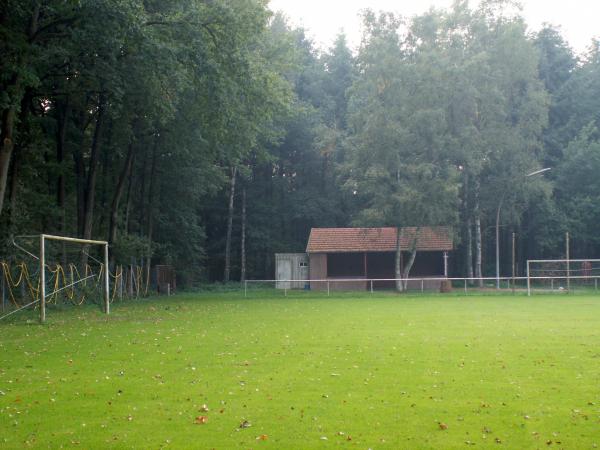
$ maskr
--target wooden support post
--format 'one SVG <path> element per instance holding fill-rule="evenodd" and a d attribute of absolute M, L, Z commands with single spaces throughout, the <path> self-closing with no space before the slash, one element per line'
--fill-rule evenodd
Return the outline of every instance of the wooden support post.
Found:
<path fill-rule="evenodd" d="M 45 308 L 45 283 L 46 285 L 45 276 L 45 237 L 42 233 L 40 236 L 40 254 L 39 258 L 40 262 L 40 289 L 39 293 L 40 297 L 40 322 L 44 323 L 46 319 Z"/>

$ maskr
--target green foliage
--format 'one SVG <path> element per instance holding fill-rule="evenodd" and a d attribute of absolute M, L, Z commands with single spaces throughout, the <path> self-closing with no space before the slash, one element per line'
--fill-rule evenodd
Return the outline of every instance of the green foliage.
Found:
<path fill-rule="evenodd" d="M 241 269 L 241 224 L 244 219 L 247 277 L 272 278 L 274 252 L 303 251 L 311 227 L 362 225 L 454 225 L 461 240 L 458 254 L 467 258 L 467 237 L 476 220 L 482 227 L 484 266 L 494 242 L 486 235 L 500 208 L 501 237 L 515 230 L 522 241 L 519 258 L 556 255 L 561 245 L 558 235 L 571 230 L 578 253 L 587 255 L 600 251 L 595 234 L 594 179 L 584 170 L 594 166 L 597 137 L 588 125 L 599 127 L 598 44 L 594 42 L 587 55 L 576 56 L 556 28 L 546 27 L 531 36 L 514 1 L 490 0 L 473 9 L 464 1 L 408 19 L 389 13 L 363 12 L 364 34 L 357 54 L 352 54 L 342 33 L 325 52 L 315 47 L 304 30 L 292 27 L 262 0 L 230 1 L 46 0 L 4 1 L 0 7 L 0 111 L 1 126 L 0 173 L 0 231 L 6 235 L 46 232 L 73 235 L 110 239 L 116 260 L 151 256 L 152 263 L 174 263 L 182 282 L 196 283 L 222 279 L 231 171 L 236 168 L 238 186 L 234 200 L 231 261 L 234 280 Z M 553 171 L 531 179 L 524 176 L 539 167 L 553 167 Z M 241 213 L 241 192 L 246 194 L 246 214 Z M 1 253 L 8 257 L 13 253 L 8 240 Z"/>

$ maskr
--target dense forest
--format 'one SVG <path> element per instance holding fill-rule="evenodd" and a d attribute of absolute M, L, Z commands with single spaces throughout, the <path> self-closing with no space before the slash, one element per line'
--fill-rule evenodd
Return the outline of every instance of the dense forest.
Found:
<path fill-rule="evenodd" d="M 316 47 L 301 29 L 293 27 L 262 0 L 3 0 L 0 4 L 0 107 L 1 111 L 0 168 L 0 253 L 5 259 L 17 256 L 11 236 L 45 233 L 109 240 L 113 262 L 128 264 L 131 260 L 174 265 L 182 283 L 272 278 L 275 252 L 303 251 L 311 227 L 452 225 L 457 245 L 450 267 L 457 277 L 494 273 L 495 225 L 499 222 L 502 254 L 510 255 L 511 235 L 515 232 L 520 266 L 526 258 L 564 257 L 564 232 L 572 235 L 572 256 L 600 257 L 600 42 L 591 42 L 587 54 L 575 54 L 556 27 L 548 26 L 532 34 L 512 1 L 488 0 L 475 7 L 459 0 L 448 10 L 433 10 L 410 19 L 386 12 L 364 11 L 362 42 L 354 53 L 342 33 L 326 51 Z M 510 272 L 510 259 L 502 258 L 502 274 Z M 526 176 L 548 166 L 552 169 L 535 176 Z"/>

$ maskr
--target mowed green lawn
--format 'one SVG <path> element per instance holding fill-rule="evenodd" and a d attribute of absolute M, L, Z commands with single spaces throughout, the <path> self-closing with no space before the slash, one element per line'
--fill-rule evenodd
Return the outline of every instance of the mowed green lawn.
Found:
<path fill-rule="evenodd" d="M 109 318 L 93 307 L 48 312 L 48 324 L 27 323 L 24 315 L 0 323 L 0 448 L 187 448 L 246 449 L 355 448 L 359 449 L 538 448 L 587 449 L 600 445 L 600 296 L 557 295 L 549 296 L 400 296 L 389 294 L 320 297 L 316 295 L 283 296 L 266 293 L 245 300 L 241 295 L 212 293 L 146 300 L 127 304 L 115 304 Z"/>

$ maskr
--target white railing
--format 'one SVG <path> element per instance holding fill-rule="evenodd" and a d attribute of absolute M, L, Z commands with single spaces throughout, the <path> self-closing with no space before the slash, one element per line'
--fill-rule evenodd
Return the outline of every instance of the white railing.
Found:
<path fill-rule="evenodd" d="M 365 278 L 361 277 L 351 278 L 301 279 L 280 279 L 248 280 L 244 281 L 244 296 L 247 297 L 249 288 L 261 284 L 267 284 L 283 291 L 285 297 L 289 291 L 313 290 L 326 292 L 329 297 L 332 291 L 361 291 L 364 284 L 364 290 L 373 293 L 380 288 L 376 284 L 385 283 L 396 283 L 401 281 L 406 291 L 419 292 L 433 291 L 431 283 L 439 283 L 434 290 L 439 290 L 444 282 L 450 282 L 452 290 L 461 289 L 466 293 L 470 291 L 508 291 L 525 293 L 529 296 L 533 292 L 540 292 L 545 293 L 549 291 L 566 292 L 572 292 L 577 287 L 598 290 L 600 275 L 563 275 L 559 276 L 538 276 L 500 277 L 499 289 L 496 285 L 497 277 L 421 277 L 399 278 Z M 570 289 L 566 289 L 560 282 L 566 280 L 570 281 Z M 346 284 L 347 289 L 340 289 L 340 286 Z M 304 285 L 304 289 L 296 287 Z M 358 284 L 361 288 L 357 289 Z"/>

